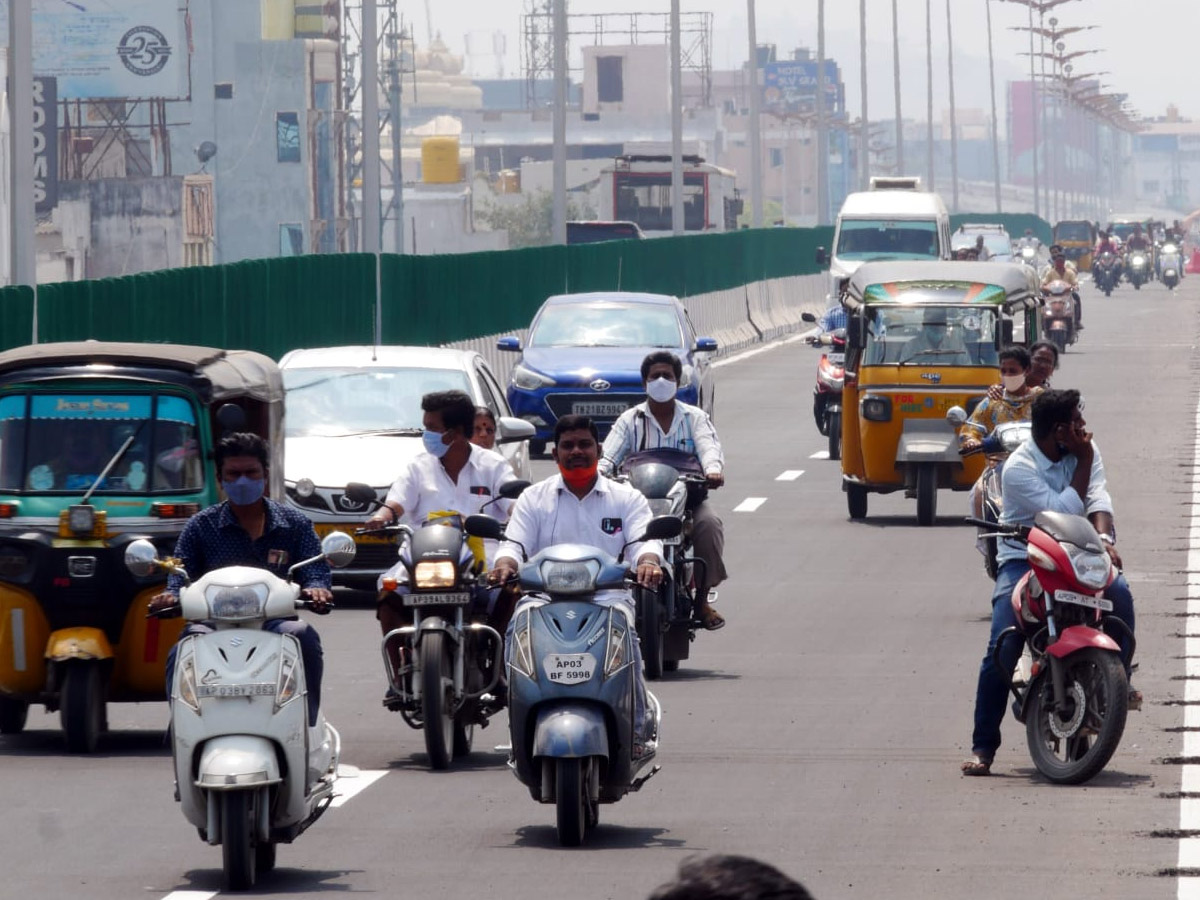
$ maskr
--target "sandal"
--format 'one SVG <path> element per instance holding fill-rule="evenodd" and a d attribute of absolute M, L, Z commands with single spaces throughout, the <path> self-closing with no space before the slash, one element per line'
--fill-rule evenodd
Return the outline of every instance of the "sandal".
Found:
<path fill-rule="evenodd" d="M 1130 688 L 1128 693 L 1127 704 L 1127 709 L 1131 711 L 1141 711 L 1144 698 L 1142 692 L 1136 689 Z"/>
<path fill-rule="evenodd" d="M 700 623 L 703 628 L 708 631 L 715 631 L 724 627 L 726 623 L 723 617 L 717 612 L 710 607 L 700 613 Z"/>
<path fill-rule="evenodd" d="M 971 758 L 963 762 L 961 766 L 961 773 L 965 776 L 989 776 L 992 763 L 991 759 L 983 757 L 978 754 L 974 754 Z"/>

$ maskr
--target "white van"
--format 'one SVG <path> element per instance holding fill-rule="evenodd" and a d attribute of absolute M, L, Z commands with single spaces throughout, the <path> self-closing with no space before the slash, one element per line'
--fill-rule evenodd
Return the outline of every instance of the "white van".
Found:
<path fill-rule="evenodd" d="M 817 249 L 817 263 L 830 266 L 829 303 L 836 302 L 840 283 L 851 276 L 863 262 L 885 260 L 934 260 L 951 258 L 951 239 L 949 213 L 938 194 L 922 190 L 919 177 L 872 177 L 869 191 L 852 193 L 847 196 L 837 217 L 832 254 L 822 247 Z"/>

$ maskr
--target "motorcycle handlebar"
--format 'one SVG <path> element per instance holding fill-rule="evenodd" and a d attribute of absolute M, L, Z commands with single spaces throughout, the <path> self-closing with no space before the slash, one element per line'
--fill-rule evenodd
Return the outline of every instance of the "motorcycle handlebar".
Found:
<path fill-rule="evenodd" d="M 332 600 L 318 608 L 310 599 L 305 598 L 298 601 L 297 608 L 302 608 L 313 612 L 319 615 L 328 615 L 333 609 L 335 605 Z"/>
<path fill-rule="evenodd" d="M 971 516 L 964 518 L 965 522 L 987 530 L 1005 538 L 1010 538 L 1020 541 L 1027 541 L 1032 529 L 1028 526 L 1018 525 L 1006 525 Z"/>

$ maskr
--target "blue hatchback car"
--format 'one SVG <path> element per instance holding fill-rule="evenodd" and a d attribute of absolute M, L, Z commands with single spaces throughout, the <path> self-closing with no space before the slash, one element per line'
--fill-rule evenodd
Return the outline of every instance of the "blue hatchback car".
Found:
<path fill-rule="evenodd" d="M 711 337 L 697 337 L 683 305 L 673 296 L 622 291 L 551 296 L 534 316 L 526 347 L 515 336 L 499 339 L 498 349 L 522 353 L 511 374 L 506 394 L 514 416 L 531 422 L 537 430 L 531 449 L 542 453 L 560 415 L 585 414 L 596 422 L 602 439 L 622 412 L 646 399 L 639 369 L 644 357 L 655 350 L 668 349 L 683 362 L 683 374 L 677 397 L 683 402 L 700 406 L 712 415 L 714 387 L 709 358 L 718 345 Z"/>

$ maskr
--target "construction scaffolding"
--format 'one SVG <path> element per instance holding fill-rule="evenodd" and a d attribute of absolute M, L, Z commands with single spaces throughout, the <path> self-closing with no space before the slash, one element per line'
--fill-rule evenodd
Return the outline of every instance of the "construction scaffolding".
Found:
<path fill-rule="evenodd" d="M 381 217 L 381 230 L 389 220 L 394 223 L 393 234 L 402 234 L 397 218 L 399 191 L 394 189 L 402 183 L 401 154 L 402 132 L 400 108 L 401 79 L 415 71 L 411 57 L 412 41 L 398 12 L 398 0 L 377 0 L 379 20 L 377 57 L 379 61 L 378 74 L 378 92 L 388 101 L 379 105 L 379 134 L 390 136 L 390 154 L 381 154 L 382 177 L 381 184 L 389 190 L 390 200 Z M 360 228 L 361 212 L 353 190 L 362 184 L 362 35 L 362 0 L 343 0 L 341 29 L 343 105 L 347 119 L 344 130 L 347 179 L 350 186 L 347 208 L 350 250 L 357 251 L 360 246 Z"/>
<path fill-rule="evenodd" d="M 670 13 L 634 12 L 624 13 L 606 12 L 567 15 L 568 75 L 582 72 L 581 66 L 572 64 L 571 48 L 572 39 L 587 46 L 654 44 L 670 42 Z M 545 86 L 553 77 L 554 38 L 553 27 L 553 0 L 526 0 L 526 11 L 522 16 L 521 49 L 522 69 L 526 83 L 526 106 L 531 109 L 546 104 Z M 685 12 L 680 17 L 681 68 L 683 72 L 697 74 L 700 84 L 700 107 L 712 107 L 712 58 L 713 12 Z"/>

